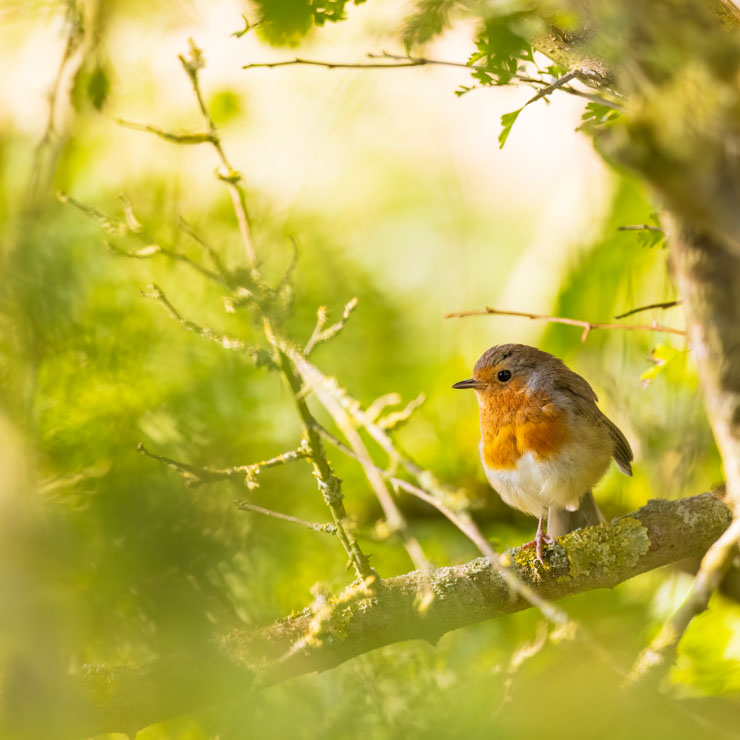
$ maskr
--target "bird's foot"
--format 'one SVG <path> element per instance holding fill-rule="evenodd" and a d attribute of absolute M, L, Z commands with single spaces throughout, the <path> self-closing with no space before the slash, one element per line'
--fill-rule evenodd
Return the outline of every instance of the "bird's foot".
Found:
<path fill-rule="evenodd" d="M 525 548 L 535 547 L 536 555 L 537 560 L 544 565 L 543 554 L 543 549 L 545 544 L 555 544 L 555 539 L 545 532 L 538 531 L 535 539 L 522 545 L 523 550 Z"/>

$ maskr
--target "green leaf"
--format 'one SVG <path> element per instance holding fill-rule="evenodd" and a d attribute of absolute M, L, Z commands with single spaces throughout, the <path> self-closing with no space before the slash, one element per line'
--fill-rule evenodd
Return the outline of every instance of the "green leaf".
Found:
<path fill-rule="evenodd" d="M 620 112 L 611 107 L 611 106 L 595 102 L 589 102 L 585 108 L 581 118 L 581 125 L 578 130 L 582 130 L 587 132 L 591 131 L 595 128 L 606 124 L 614 120 L 620 116 Z"/>
<path fill-rule="evenodd" d="M 505 85 L 509 83 L 518 70 L 520 62 L 532 62 L 534 58 L 531 44 L 525 36 L 526 31 L 531 25 L 528 21 L 530 14 L 519 12 L 487 18 L 476 40 L 476 50 L 467 63 L 484 62 L 476 65 L 483 68 L 473 71 L 473 77 L 485 84 Z"/>
<path fill-rule="evenodd" d="M 337 22 L 346 19 L 346 7 L 351 0 L 328 0 L 318 3 L 313 0 L 256 0 L 255 4 L 260 10 L 259 34 L 270 43 L 276 45 L 295 45 L 315 26 L 322 26 L 328 22 Z M 361 4 L 364 0 L 352 0 L 354 4 Z"/>
<path fill-rule="evenodd" d="M 662 373 L 671 362 L 684 353 L 668 345 L 658 344 L 653 349 L 651 353 L 651 362 L 654 362 L 653 366 L 644 372 L 640 377 L 643 387 L 647 387 L 650 383 Z"/>
<path fill-rule="evenodd" d="M 415 45 L 424 44 L 440 34 L 449 27 L 451 14 L 455 7 L 463 5 L 457 0 L 418 0 L 415 11 L 404 22 L 403 37 L 404 45 L 407 51 Z"/>
<path fill-rule="evenodd" d="M 98 111 L 102 110 L 109 96 L 111 85 L 107 71 L 103 63 L 96 60 L 91 66 L 83 65 L 75 77 L 73 84 L 71 97 L 76 110 L 82 110 L 87 106 L 91 106 Z"/>
<path fill-rule="evenodd" d="M 556 79 L 562 76 L 568 72 L 568 69 L 556 63 L 553 63 L 545 68 L 545 72 L 549 75 Z"/>
<path fill-rule="evenodd" d="M 638 243 L 643 247 L 650 248 L 657 246 L 665 246 L 666 242 L 664 232 L 646 229 L 637 232 Z"/>
<path fill-rule="evenodd" d="M 501 122 L 502 130 L 498 137 L 499 145 L 499 149 L 503 148 L 508 138 L 514 124 L 522 110 L 522 108 L 502 115 Z"/>

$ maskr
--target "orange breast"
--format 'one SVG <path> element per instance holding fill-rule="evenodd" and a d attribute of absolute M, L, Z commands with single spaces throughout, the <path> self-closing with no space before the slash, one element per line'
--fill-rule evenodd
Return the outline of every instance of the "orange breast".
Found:
<path fill-rule="evenodd" d="M 540 392 L 527 392 L 513 386 L 481 401 L 481 424 L 484 460 L 487 466 L 497 469 L 513 469 L 522 455 L 528 452 L 543 460 L 553 457 L 565 444 L 568 437 L 567 414 L 556 407 L 547 395 Z"/>

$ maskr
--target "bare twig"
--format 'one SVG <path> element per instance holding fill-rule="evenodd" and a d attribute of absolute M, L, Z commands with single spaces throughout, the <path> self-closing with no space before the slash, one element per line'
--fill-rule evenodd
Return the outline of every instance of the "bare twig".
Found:
<path fill-rule="evenodd" d="M 419 609 L 427 609 L 433 596 L 429 586 L 431 567 L 417 539 L 411 535 L 405 518 L 396 503 L 384 480 L 384 474 L 378 470 L 353 422 L 351 415 L 328 389 L 323 374 L 295 350 L 287 349 L 289 354 L 304 381 L 309 384 L 316 396 L 332 417 L 348 441 L 353 454 L 351 456 L 360 462 L 370 485 L 382 508 L 390 531 L 399 535 L 414 565 L 422 572 L 427 583 L 419 602 Z"/>
<path fill-rule="evenodd" d="M 429 64 L 449 64 L 449 66 L 467 66 L 463 64 L 459 64 L 439 62 L 433 62 L 430 60 L 411 60 L 401 63 L 360 63 L 330 62 L 300 58 L 297 57 L 293 59 L 270 62 L 251 63 L 242 66 L 242 69 L 269 68 L 275 68 L 298 65 L 309 66 L 316 66 L 328 69 L 369 69 L 402 68 L 423 66 Z"/>
<path fill-rule="evenodd" d="M 665 233 L 665 230 L 659 227 L 653 225 L 643 224 L 637 224 L 635 225 L 626 225 L 617 227 L 617 231 L 650 231 L 662 233 Z"/>
<path fill-rule="evenodd" d="M 467 512 L 455 512 L 428 492 L 399 478 L 391 478 L 394 486 L 411 494 L 436 508 L 473 542 L 480 551 L 490 562 L 495 571 L 502 577 L 509 588 L 511 595 L 518 595 L 533 606 L 539 609 L 545 618 L 554 624 L 563 625 L 569 621 L 567 614 L 562 610 L 540 596 L 529 586 L 522 581 L 510 568 L 511 559 L 508 555 L 500 556 L 496 553 Z"/>
<path fill-rule="evenodd" d="M 95 220 L 103 230 L 115 236 L 121 236 L 130 231 L 128 224 L 124 221 L 110 217 L 97 209 L 81 202 L 68 195 L 67 193 L 61 191 L 56 193 L 58 201 L 62 203 L 71 205 L 89 217 Z"/>
<path fill-rule="evenodd" d="M 337 530 L 336 526 L 332 524 L 311 522 L 289 515 L 278 512 L 240 500 L 235 500 L 234 503 L 237 509 L 250 511 L 299 525 L 314 531 L 330 534 L 336 534 Z"/>
<path fill-rule="evenodd" d="M 328 311 L 326 306 L 319 307 L 317 314 L 317 322 L 312 334 L 303 351 L 304 356 L 308 356 L 317 344 L 327 341 L 333 337 L 341 331 L 358 303 L 358 299 L 353 297 L 345 306 L 342 317 L 340 321 L 324 329 L 325 324 L 328 316 Z"/>
<path fill-rule="evenodd" d="M 226 349 L 246 352 L 254 354 L 259 350 L 249 346 L 244 340 L 220 334 L 207 327 L 202 327 L 189 320 L 185 319 L 173 305 L 158 286 L 151 284 L 141 291 L 142 296 L 156 301 L 162 305 L 171 317 L 189 331 L 218 344 Z"/>
<path fill-rule="evenodd" d="M 206 251 L 211 259 L 216 269 L 221 276 L 225 276 L 227 271 L 218 253 L 211 244 L 204 240 L 184 218 L 179 218 L 179 227 Z"/>
<path fill-rule="evenodd" d="M 422 392 L 415 398 L 408 402 L 405 407 L 397 411 L 391 412 L 379 418 L 373 419 L 379 428 L 388 431 L 395 430 L 409 420 L 414 411 L 420 407 L 426 401 L 426 394 Z"/>
<path fill-rule="evenodd" d="M 120 256 L 135 259 L 147 259 L 161 254 L 173 261 L 184 263 L 204 276 L 224 286 L 229 287 L 225 271 L 221 265 L 217 265 L 218 272 L 214 272 L 196 262 L 185 255 L 163 246 L 147 238 L 140 223 L 136 219 L 130 201 L 122 196 L 125 214 L 124 220 L 117 219 L 108 215 L 89 205 L 83 203 L 65 193 L 57 193 L 59 201 L 73 206 L 89 217 L 97 221 L 102 228 L 114 236 L 120 237 L 126 234 L 130 234 L 145 246 L 133 251 L 126 250 L 110 242 L 106 242 L 106 246 Z"/>
<path fill-rule="evenodd" d="M 295 373 L 288 357 L 278 346 L 278 365 L 291 390 L 296 408 L 303 424 L 308 453 L 319 489 L 332 514 L 337 530 L 336 534 L 345 549 L 358 578 L 362 582 L 375 576 L 368 559 L 361 549 L 347 524 L 348 518 L 343 502 L 343 496 L 341 492 L 341 482 L 334 473 L 328 459 L 316 426 L 316 421 L 310 411 L 302 393 L 301 382 Z M 273 335 L 273 341 L 277 344 L 277 340 Z"/>
<path fill-rule="evenodd" d="M 248 265 L 254 271 L 256 278 L 257 258 L 252 236 L 245 194 L 240 182 L 242 176 L 230 163 L 221 144 L 217 130 L 205 103 L 200 87 L 199 72 L 205 64 L 202 52 L 196 45 L 190 38 L 190 56 L 179 55 L 179 59 L 191 82 L 199 107 L 210 137 L 208 141 L 214 147 L 223 166 L 217 173 L 220 179 L 226 184 L 231 196 Z"/>
<path fill-rule="evenodd" d="M 584 329 L 580 340 L 585 342 L 590 332 L 595 329 L 616 329 L 636 331 L 640 330 L 669 333 L 686 337 L 687 331 L 665 326 L 655 321 L 648 325 L 644 324 L 625 324 L 597 322 L 523 312 L 500 310 L 489 307 L 482 309 L 461 312 L 457 312 L 445 314 L 444 318 L 459 318 L 482 315 L 496 315 L 520 317 L 581 327 Z"/>
<path fill-rule="evenodd" d="M 361 582 L 374 577 L 374 572 L 351 531 L 341 492 L 341 482 L 334 474 L 325 454 L 321 440 L 313 425 L 315 421 L 302 394 L 301 384 L 281 346 L 281 341 L 269 317 L 257 300 L 255 306 L 261 316 L 265 336 L 275 351 L 274 361 L 290 387 L 304 430 L 307 458 L 311 462 L 319 489 L 332 514 L 337 536 L 345 550 Z M 251 277 L 262 297 L 265 292 L 251 233 L 245 194 L 241 184 L 241 175 L 231 164 L 222 146 L 218 132 L 206 105 L 200 86 L 199 73 L 206 63 L 203 54 L 191 38 L 189 55 L 179 55 L 179 59 L 191 83 L 207 132 L 198 142 L 177 141 L 178 136 L 168 138 L 179 143 L 210 143 L 216 151 L 221 164 L 217 174 L 229 191 Z M 150 286 L 143 294 L 160 302 L 172 317 L 187 329 L 229 349 L 248 350 L 246 344 L 241 340 L 223 336 L 184 319 L 168 300 L 157 286 Z M 161 136 L 162 131 L 151 126 L 144 129 Z"/>
<path fill-rule="evenodd" d="M 219 274 L 199 264 L 187 256 L 156 243 L 151 243 L 141 248 L 134 251 L 129 251 L 107 241 L 107 247 L 120 256 L 135 259 L 145 259 L 153 257 L 160 254 L 175 262 L 180 262 L 187 265 L 209 279 L 219 283 L 224 286 L 228 286 L 226 280 Z"/>
<path fill-rule="evenodd" d="M 179 473 L 193 487 L 208 483 L 229 480 L 242 483 L 249 489 L 255 488 L 259 485 L 256 479 L 262 470 L 287 464 L 307 457 L 308 452 L 306 447 L 303 443 L 297 448 L 274 457 L 252 464 L 220 469 L 196 466 L 152 453 L 140 442 L 137 448 L 139 452 L 166 465 Z"/>
<path fill-rule="evenodd" d="M 151 133 L 163 139 L 172 143 L 187 145 L 207 143 L 215 143 L 214 134 L 208 131 L 204 132 L 172 132 L 147 124 L 142 124 L 121 119 L 116 119 L 116 122 L 121 126 L 135 130 Z"/>
<path fill-rule="evenodd" d="M 652 309 L 665 309 L 681 305 L 681 300 L 673 300 L 659 303 L 655 303 L 632 309 L 624 313 L 614 316 L 615 319 L 622 319 L 634 314 Z"/>
<path fill-rule="evenodd" d="M 477 70 L 490 71 L 486 66 L 418 57 L 397 55 L 386 52 L 379 54 L 367 53 L 369 59 L 388 60 L 384 62 L 361 62 L 357 63 L 335 62 L 297 58 L 275 62 L 245 64 L 241 69 L 270 68 L 298 65 L 322 67 L 326 69 L 393 69 L 419 67 L 432 65 L 458 68 L 473 71 Z M 535 99 L 551 93 L 556 89 L 560 89 L 568 94 L 595 102 L 616 110 L 621 110 L 622 106 L 616 102 L 592 93 L 584 92 L 565 84 L 579 75 L 579 71 L 570 74 L 567 80 L 561 82 L 557 80 L 553 83 L 518 73 L 511 76 L 514 80 L 531 85 L 543 86 L 547 91 Z"/>
<path fill-rule="evenodd" d="M 68 66 L 85 39 L 85 32 L 81 10 L 73 3 L 68 3 L 67 8 L 67 15 L 66 19 L 67 31 L 64 49 L 53 81 L 48 93 L 48 111 L 44 131 L 34 150 L 30 175 L 27 187 L 26 199 L 30 204 L 39 186 L 43 175 L 45 155 L 49 152 L 47 167 L 50 176 L 53 172 L 57 158 L 61 150 L 62 137 L 56 130 L 55 120 L 57 113 L 57 105 L 62 87 L 62 83 Z M 92 29 L 98 40 L 100 37 L 99 29 Z M 84 53 L 79 61 L 78 70 L 84 62 Z M 55 152 L 51 150 L 56 138 L 58 140 Z M 91 17 L 95 18 L 99 14 L 91 13 Z"/>
<path fill-rule="evenodd" d="M 364 581 L 375 576 L 367 559 L 348 526 L 348 517 L 342 500 L 341 481 L 335 476 L 327 458 L 320 438 L 312 426 L 313 418 L 301 393 L 300 384 L 287 358 L 279 347 L 277 335 L 269 317 L 263 313 L 262 318 L 266 338 L 276 350 L 277 364 L 292 392 L 296 407 L 303 424 L 310 459 L 320 491 L 331 512 L 337 530 L 336 534 L 345 549 L 359 579 Z M 215 125 L 206 105 L 200 88 L 199 71 L 205 64 L 202 52 L 190 39 L 190 57 L 179 56 L 181 63 L 191 82 L 203 118 L 212 137 L 211 142 L 221 161 L 222 169 L 218 174 L 229 190 L 247 261 L 256 283 L 261 286 L 262 282 L 251 233 L 245 194 L 240 182 L 242 176 L 231 165 L 220 142 Z"/>
<path fill-rule="evenodd" d="M 293 250 L 291 260 L 281 279 L 275 288 L 275 292 L 278 293 L 284 288 L 290 284 L 290 281 L 294 271 L 298 263 L 299 253 L 298 242 L 294 236 L 290 235 L 289 237 Z"/>
<path fill-rule="evenodd" d="M 736 518 L 725 532 L 713 543 L 704 556 L 690 593 L 682 605 L 663 626 L 660 631 L 647 647 L 641 652 L 630 673 L 628 679 L 633 682 L 649 680 L 654 684 L 665 674 L 672 664 L 678 644 L 693 618 L 705 610 L 712 595 L 717 589 L 738 552 L 738 544 L 740 540 L 740 518 Z"/>
<path fill-rule="evenodd" d="M 566 85 L 569 82 L 578 76 L 580 70 L 571 70 L 555 80 L 550 84 L 544 87 L 537 92 L 536 95 L 527 101 L 522 108 L 526 107 L 535 102 L 547 96 Z"/>
<path fill-rule="evenodd" d="M 549 625 L 546 621 L 542 621 L 537 625 L 536 636 L 533 640 L 518 647 L 511 656 L 504 671 L 502 694 L 497 707 L 493 713 L 494 718 L 500 715 L 505 706 L 512 701 L 512 690 L 515 676 L 523 664 L 537 655 L 546 646 L 550 632 Z"/>

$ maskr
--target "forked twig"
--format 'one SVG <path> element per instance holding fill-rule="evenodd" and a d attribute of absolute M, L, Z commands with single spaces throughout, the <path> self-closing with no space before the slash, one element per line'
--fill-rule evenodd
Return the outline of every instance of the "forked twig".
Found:
<path fill-rule="evenodd" d="M 490 307 L 468 311 L 444 314 L 444 318 L 460 318 L 483 315 L 495 315 L 519 317 L 581 327 L 583 331 L 580 341 L 585 342 L 590 332 L 596 329 L 612 329 L 636 331 L 648 331 L 669 333 L 686 337 L 687 331 L 666 326 L 654 321 L 650 324 L 625 324 L 605 322 L 595 322 L 577 319 L 514 311 L 501 310 Z"/>
<path fill-rule="evenodd" d="M 354 63 L 342 62 L 332 62 L 300 58 L 296 58 L 274 62 L 251 63 L 243 65 L 242 69 L 269 68 L 276 68 L 296 65 L 321 67 L 327 69 L 394 69 L 413 68 L 425 66 L 440 66 L 464 69 L 470 71 L 491 71 L 484 65 L 480 65 L 412 56 L 396 55 L 384 51 L 380 54 L 367 53 L 367 58 L 374 60 L 385 60 L 387 61 L 359 62 Z M 513 74 L 511 78 L 523 83 L 535 86 L 543 86 L 543 92 L 529 102 L 549 94 L 557 89 L 567 93 L 620 111 L 622 107 L 619 103 L 595 94 L 576 89 L 566 84 L 580 75 L 580 70 L 569 74 L 568 79 L 559 78 L 551 83 L 546 80 L 534 78 L 520 73 Z"/>
<path fill-rule="evenodd" d="M 678 644 L 693 618 L 706 610 L 710 598 L 717 589 L 738 552 L 738 546 L 740 542 L 740 518 L 735 518 L 728 528 L 710 547 L 702 559 L 700 567 L 695 577 L 690 593 L 681 606 L 663 626 L 647 647 L 641 652 L 628 677 L 628 681 L 634 683 L 649 680 L 654 684 L 665 674 L 672 664 Z"/>
<path fill-rule="evenodd" d="M 139 443 L 137 450 L 148 457 L 164 464 L 177 472 L 185 478 L 190 486 L 195 487 L 207 483 L 229 480 L 243 484 L 250 489 L 258 487 L 257 477 L 263 470 L 287 464 L 307 457 L 307 450 L 304 444 L 295 449 L 256 463 L 219 469 L 210 467 L 196 466 L 150 452 L 143 443 Z"/>

